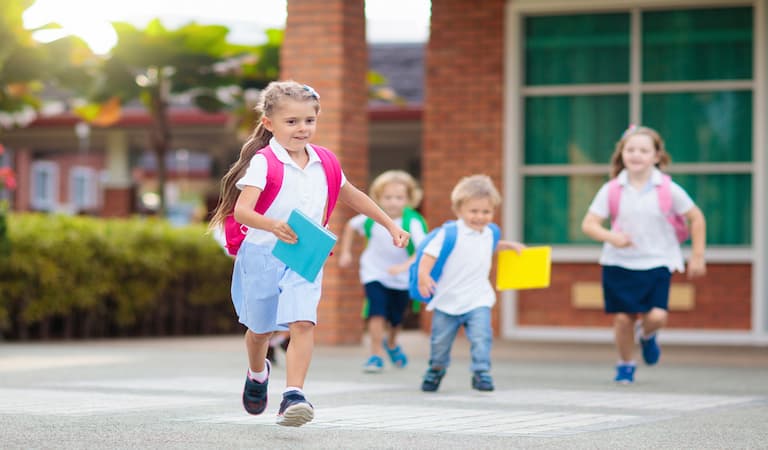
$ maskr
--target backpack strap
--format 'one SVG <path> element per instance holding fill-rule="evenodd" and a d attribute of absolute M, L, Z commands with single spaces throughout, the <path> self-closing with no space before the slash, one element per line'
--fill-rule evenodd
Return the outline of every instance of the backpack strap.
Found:
<path fill-rule="evenodd" d="M 618 216 L 621 194 L 622 187 L 617 178 L 614 178 L 609 181 L 608 186 L 608 201 L 609 213 L 611 224 L 612 230 L 615 226 L 615 223 Z"/>
<path fill-rule="evenodd" d="M 441 275 L 446 261 L 455 246 L 457 235 L 457 226 L 455 221 L 447 221 L 442 227 L 444 231 L 444 240 L 440 252 L 430 273 L 433 280 L 438 281 Z"/>
<path fill-rule="evenodd" d="M 416 219 L 420 224 L 424 233 L 427 233 L 428 229 L 426 222 L 422 215 L 414 209 L 406 206 L 403 211 L 402 220 L 403 230 L 410 233 L 410 228 L 412 220 Z M 415 252 L 415 246 L 410 238 L 407 247 L 406 245 L 406 250 L 409 256 L 413 255 Z"/>
<path fill-rule="evenodd" d="M 266 146 L 257 152 L 266 158 L 267 166 L 266 183 L 255 205 L 254 210 L 260 214 L 264 214 L 274 201 L 282 185 L 284 174 L 284 166 L 274 153 L 270 146 Z"/>
<path fill-rule="evenodd" d="M 335 154 L 326 148 L 312 144 L 310 144 L 317 154 L 320 160 L 326 175 L 328 191 L 328 198 L 326 208 L 326 212 L 323 224 L 324 226 L 328 224 L 332 212 L 337 202 L 340 192 L 342 175 L 341 166 Z"/>
<path fill-rule="evenodd" d="M 489 225 L 488 225 L 492 232 L 493 238 L 492 250 L 494 253 L 496 249 L 499 241 L 501 237 L 501 232 L 500 228 L 497 224 L 493 223 L 489 223 Z"/>
<path fill-rule="evenodd" d="M 366 239 L 370 240 L 373 226 L 374 226 L 375 222 L 372 218 L 368 217 L 366 217 L 366 219 L 363 224 L 363 228 Z"/>
<path fill-rule="evenodd" d="M 662 174 L 662 180 L 660 184 L 656 187 L 658 198 L 658 203 L 663 215 L 666 217 L 668 217 L 672 209 L 671 181 L 671 177 L 666 174 Z"/>

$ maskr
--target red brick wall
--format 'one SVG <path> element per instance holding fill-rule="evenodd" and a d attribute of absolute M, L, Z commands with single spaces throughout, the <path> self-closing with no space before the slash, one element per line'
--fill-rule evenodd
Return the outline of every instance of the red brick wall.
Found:
<path fill-rule="evenodd" d="M 423 210 L 430 224 L 438 224 L 453 217 L 450 206 L 450 191 L 462 176 L 483 172 L 492 177 L 498 189 L 502 191 L 502 140 L 503 118 L 504 10 L 505 0 L 484 0 L 477 2 L 458 0 L 441 0 L 432 2 L 431 34 L 426 53 L 422 177 L 425 193 Z M 494 315 L 494 328 L 498 330 L 498 305 Z M 429 316 L 423 315 L 423 328 L 428 328 Z"/>
<path fill-rule="evenodd" d="M 694 285 L 694 308 L 689 311 L 670 311 L 668 327 L 683 328 L 749 330 L 751 326 L 751 266 L 746 264 L 709 264 L 707 277 L 688 280 L 685 275 L 677 273 L 673 276 L 672 283 L 689 283 Z M 601 310 L 577 309 L 571 306 L 571 288 L 573 283 L 579 281 L 600 281 L 600 266 L 596 264 L 554 264 L 552 271 L 552 281 L 549 289 L 520 291 L 518 303 L 518 324 L 525 326 L 610 326 L 612 318 Z"/>
<path fill-rule="evenodd" d="M 367 80 L 368 60 L 363 0 L 289 0 L 284 44 L 281 48 L 281 79 L 291 79 L 313 86 L 321 95 L 321 112 L 314 142 L 329 148 L 339 156 L 346 176 L 351 183 L 366 191 L 368 156 Z M 360 318 L 362 291 L 355 271 L 338 269 L 336 257 L 332 256 L 325 268 L 322 299 L 318 313 L 317 342 L 327 344 L 359 344 L 362 335 L 363 324 Z M 346 221 L 354 213 L 343 204 L 339 204 L 331 220 L 331 229 L 339 236 Z"/>

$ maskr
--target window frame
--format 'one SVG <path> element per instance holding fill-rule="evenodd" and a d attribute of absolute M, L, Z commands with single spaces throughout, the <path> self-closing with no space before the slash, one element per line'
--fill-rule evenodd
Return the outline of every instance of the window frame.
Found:
<path fill-rule="evenodd" d="M 36 210 L 52 212 L 57 209 L 59 202 L 57 195 L 59 191 L 58 187 L 59 183 L 59 168 L 58 164 L 52 161 L 39 160 L 32 163 L 30 169 L 30 206 Z M 40 188 L 37 184 L 37 177 L 40 172 L 45 172 L 48 176 L 50 180 L 50 184 L 44 192 L 40 192 Z"/>

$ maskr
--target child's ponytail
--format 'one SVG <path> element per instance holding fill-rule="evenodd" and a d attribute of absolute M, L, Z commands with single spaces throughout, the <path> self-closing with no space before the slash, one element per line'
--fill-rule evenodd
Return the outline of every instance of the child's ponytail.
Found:
<path fill-rule="evenodd" d="M 217 206 L 214 210 L 209 226 L 210 229 L 214 229 L 222 224 L 227 216 L 233 212 L 239 193 L 235 183 L 244 175 L 249 165 L 252 158 L 259 150 L 268 145 L 269 141 L 273 134 L 259 121 L 259 123 L 249 138 L 242 146 L 238 160 L 231 166 L 229 170 L 222 179 L 221 184 L 219 200 Z"/>

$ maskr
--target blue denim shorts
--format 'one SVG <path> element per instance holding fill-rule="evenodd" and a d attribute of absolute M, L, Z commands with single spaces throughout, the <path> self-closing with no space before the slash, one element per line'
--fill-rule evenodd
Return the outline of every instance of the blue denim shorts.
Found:
<path fill-rule="evenodd" d="M 668 301 L 671 278 L 671 271 L 666 267 L 659 267 L 647 270 L 631 270 L 616 266 L 602 266 L 602 284 L 604 296 L 605 313 L 646 313 L 654 308 L 668 309 Z"/>
<path fill-rule="evenodd" d="M 243 242 L 235 260 L 231 288 L 232 301 L 240 322 L 255 333 L 266 333 L 279 330 L 286 330 L 289 324 L 298 321 L 307 321 L 317 324 L 317 307 L 321 296 L 322 278 L 322 270 L 314 282 L 310 283 L 273 256 L 269 247 Z"/>

